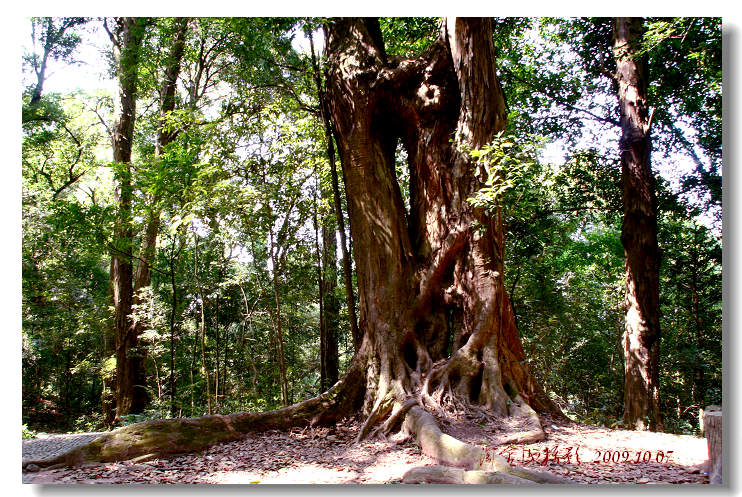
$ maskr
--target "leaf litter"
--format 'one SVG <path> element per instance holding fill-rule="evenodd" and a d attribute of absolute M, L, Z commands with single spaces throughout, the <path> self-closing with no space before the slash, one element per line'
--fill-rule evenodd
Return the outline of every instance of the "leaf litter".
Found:
<path fill-rule="evenodd" d="M 296 428 L 287 431 L 277 430 L 248 434 L 241 440 L 214 445 L 197 453 L 174 455 L 137 462 L 127 461 L 41 471 L 30 479 L 30 483 L 57 484 L 309 484 L 380 484 L 401 483 L 403 475 L 411 468 L 436 464 L 435 460 L 423 454 L 414 440 L 399 433 L 387 438 L 354 442 L 361 425 L 357 419 L 345 419 L 330 427 Z M 484 446 L 488 452 L 510 457 L 512 464 L 554 473 L 577 483 L 602 484 L 707 484 L 708 478 L 703 467 L 707 457 L 706 439 L 700 437 L 609 429 L 604 427 L 557 422 L 544 415 L 542 421 L 546 434 L 545 441 L 527 444 L 497 444 L 502 438 L 502 427 L 496 423 L 476 423 L 463 419 L 441 428 L 464 441 Z M 568 447 L 572 447 L 570 459 L 563 457 Z"/>

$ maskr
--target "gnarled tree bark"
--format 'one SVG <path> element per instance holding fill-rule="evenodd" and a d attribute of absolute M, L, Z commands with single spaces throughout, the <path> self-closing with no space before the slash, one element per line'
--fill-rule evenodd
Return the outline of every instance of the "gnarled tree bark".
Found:
<path fill-rule="evenodd" d="M 520 481 L 499 474 L 540 482 L 564 482 L 560 478 L 510 466 L 502 457 L 484 458 L 484 449 L 460 441 L 440 431 L 434 415 L 465 411 L 487 418 L 511 416 L 521 418 L 528 429 L 512 438 L 513 442 L 537 441 L 545 438 L 536 410 L 564 417 L 535 381 L 528 368 L 503 280 L 504 240 L 501 212 L 490 215 L 466 202 L 482 185 L 485 172 L 475 164 L 468 152 L 487 144 L 505 125 L 505 101 L 495 73 L 491 22 L 487 19 L 448 19 L 442 26 L 440 35 L 432 47 L 416 60 L 393 60 L 386 56 L 378 20 L 357 18 L 332 20 L 326 27 L 329 110 L 336 130 L 349 203 L 349 215 L 358 279 L 360 344 L 344 378 L 319 397 L 270 413 L 199 418 L 192 422 L 210 423 L 210 433 L 219 432 L 222 440 L 247 430 L 307 423 L 327 423 L 359 409 L 367 416 L 358 438 L 399 427 L 417 438 L 423 451 L 445 465 L 474 471 L 442 470 L 449 477 L 466 481 L 511 482 Z M 410 210 L 405 207 L 395 173 L 394 157 L 398 142 L 406 149 L 410 174 Z M 139 434 L 135 439 L 141 451 L 144 437 Z M 108 445 L 98 443 L 98 453 Z"/>
<path fill-rule="evenodd" d="M 625 364 L 624 391 L 624 423 L 635 429 L 663 430 L 659 401 L 659 349 L 660 341 L 659 300 L 659 254 L 657 238 L 657 205 L 653 175 L 650 163 L 651 142 L 650 137 L 651 116 L 647 100 L 648 76 L 647 57 L 639 52 L 643 29 L 642 18 L 616 18 L 614 33 L 614 52 L 617 68 L 615 80 L 620 110 L 622 135 L 619 142 L 622 171 L 624 217 L 621 238 L 626 253 L 626 316 L 623 340 Z"/>
<path fill-rule="evenodd" d="M 418 396 L 421 404 L 432 408 L 475 409 L 501 417 L 529 409 L 560 413 L 536 383 L 528 370 L 503 282 L 504 239 L 500 212 L 490 216 L 466 202 L 482 184 L 481 174 L 467 152 L 487 144 L 505 125 L 505 101 L 495 73 L 490 21 L 483 19 L 447 20 L 436 43 L 419 59 L 399 61 L 386 57 L 378 22 L 371 19 L 338 19 L 327 25 L 329 96 L 346 182 L 351 230 L 354 239 L 360 309 L 360 324 L 364 337 L 359 356 L 367 362 L 367 385 L 364 412 L 369 415 L 369 426 L 411 396 Z M 410 174 L 410 211 L 406 211 L 395 175 L 394 156 L 398 142 L 406 149 Z"/>

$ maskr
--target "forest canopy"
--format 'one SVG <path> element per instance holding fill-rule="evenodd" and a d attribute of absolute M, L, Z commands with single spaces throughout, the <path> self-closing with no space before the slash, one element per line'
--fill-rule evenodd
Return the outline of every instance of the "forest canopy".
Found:
<path fill-rule="evenodd" d="M 357 392 L 346 401 L 367 416 L 368 432 L 409 407 L 404 398 L 417 391 L 420 407 L 512 413 L 514 404 L 585 423 L 699 434 L 699 409 L 722 401 L 722 87 L 720 18 L 641 18 L 625 26 L 626 44 L 619 43 L 622 24 L 611 18 L 499 18 L 450 24 L 437 18 L 328 19 L 324 18 L 31 18 L 23 58 L 22 131 L 22 371 L 24 433 L 102 430 L 146 420 L 275 410 L 349 387 Z M 649 343 L 645 367 L 656 378 L 638 387 L 631 383 L 631 294 L 638 303 L 637 340 Z M 98 73 L 100 84 L 81 84 L 74 76 L 85 65 Z M 646 388 L 639 414 L 627 415 L 639 387 Z M 634 84 L 641 98 L 627 106 L 622 88 Z M 631 184 L 642 179 L 643 194 L 632 193 Z"/>

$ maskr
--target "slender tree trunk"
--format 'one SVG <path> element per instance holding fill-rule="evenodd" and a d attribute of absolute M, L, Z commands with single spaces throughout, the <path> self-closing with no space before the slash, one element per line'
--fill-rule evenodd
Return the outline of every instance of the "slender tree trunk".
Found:
<path fill-rule="evenodd" d="M 318 202 L 315 196 L 315 210 L 313 214 L 313 220 L 315 231 L 315 243 L 317 262 L 317 274 L 319 293 L 320 321 L 320 390 L 325 391 L 339 379 L 338 345 L 339 313 L 339 302 L 335 294 L 337 283 L 337 258 L 336 253 L 337 245 L 334 218 L 333 214 L 325 214 L 321 228 L 323 242 L 320 250 L 320 228 L 317 218 Z M 330 196 L 330 191 L 321 187 L 320 175 L 317 175 L 318 189 L 322 192 L 322 197 L 326 199 Z"/>
<path fill-rule="evenodd" d="M 117 205 L 117 212 L 111 270 L 115 316 L 116 382 L 116 419 L 131 413 L 141 413 L 148 401 L 144 368 L 144 353 L 139 349 L 138 338 L 131 319 L 133 299 L 133 272 L 132 257 L 133 253 L 131 160 L 133 135 L 136 111 L 137 70 L 141 44 L 143 39 L 146 21 L 142 18 L 117 18 L 115 31 L 113 35 L 114 55 L 119 82 L 119 92 L 116 100 L 115 121 L 112 129 L 113 143 L 114 176 L 116 183 L 114 198 Z"/>
<path fill-rule="evenodd" d="M 320 370 L 320 392 L 326 391 L 328 383 L 327 364 L 326 360 L 327 356 L 327 327 L 324 303 L 324 289 L 322 265 L 322 253 L 320 247 L 319 236 L 318 209 L 318 202 L 316 192 L 314 199 L 313 223 L 315 235 L 315 250 L 317 262 L 318 301 L 319 307 L 319 314 Z M 315 169 L 315 174 L 317 181 L 317 188 L 320 189 L 320 177 Z"/>
<path fill-rule="evenodd" d="M 175 95 L 178 77 L 185 45 L 185 38 L 189 20 L 185 18 L 176 18 L 171 51 L 166 60 L 160 91 L 160 123 L 157 130 L 157 139 L 155 145 L 155 155 L 159 158 L 162 154 L 166 146 L 174 140 L 176 134 L 167 123 L 168 116 L 175 108 Z M 154 256 L 157 237 L 159 232 L 160 219 L 159 197 L 152 197 L 148 199 L 151 208 L 148 214 L 148 221 L 143 235 L 135 282 L 135 290 L 149 286 L 151 282 L 151 267 Z"/>
<path fill-rule="evenodd" d="M 48 17 L 45 19 L 46 25 L 46 38 L 43 49 L 43 54 L 37 66 L 34 63 L 34 70 L 37 77 L 37 81 L 31 93 L 30 105 L 32 106 L 37 104 L 41 99 L 44 84 L 46 77 L 46 71 L 48 58 L 54 46 L 56 40 L 54 34 L 55 30 L 52 17 Z"/>
<path fill-rule="evenodd" d="M 55 18 L 49 17 L 42 18 L 44 27 L 39 39 L 43 41 L 42 54 L 39 60 L 33 62 L 33 67 L 37 80 L 31 92 L 30 105 L 35 106 L 41 99 L 43 88 L 45 82 L 48 60 L 53 50 L 58 49 L 66 31 L 74 26 L 87 21 L 73 18 L 62 18 L 58 20 L 59 27 L 55 26 Z M 37 24 L 32 22 L 32 30 L 35 31 Z M 33 33 L 34 38 L 37 36 Z"/>
<path fill-rule="evenodd" d="M 362 334 L 358 326 L 355 308 L 355 298 L 353 290 L 351 260 L 346 238 L 344 215 L 342 210 L 334 147 L 332 127 L 327 99 L 322 83 L 320 68 L 315 55 L 313 41 L 310 33 L 310 41 L 315 82 L 317 88 L 321 114 L 324 125 L 328 159 L 330 166 L 331 179 L 335 216 L 340 236 L 344 282 L 348 314 L 354 346 L 354 350 L 358 350 L 361 344 Z"/>
<path fill-rule="evenodd" d="M 155 144 L 155 157 L 160 157 L 166 146 L 175 138 L 175 134 L 166 123 L 167 116 L 175 109 L 175 96 L 177 80 L 184 49 L 188 23 L 188 18 L 176 18 L 172 44 L 170 53 L 166 59 L 160 91 L 160 124 L 157 131 L 157 140 Z M 160 224 L 160 214 L 159 199 L 155 196 L 148 199 L 150 209 L 147 215 L 147 221 L 142 238 L 134 283 L 134 290 L 133 301 L 134 305 L 139 303 L 138 291 L 151 285 L 151 266 L 155 256 L 155 250 Z M 143 323 L 134 323 L 132 333 L 138 337 L 144 330 Z"/>
<path fill-rule="evenodd" d="M 159 372 L 159 366 L 154 356 L 150 356 L 153 364 L 153 368 L 155 372 L 155 378 L 157 389 L 157 396 L 158 402 L 162 402 L 162 383 L 161 378 Z"/>
<path fill-rule="evenodd" d="M 107 326 L 102 330 L 103 348 L 104 353 L 103 358 L 102 379 L 101 406 L 105 426 L 109 428 L 114 425 L 116 414 L 116 393 L 115 378 L 116 380 L 115 367 L 112 372 L 108 367 L 108 359 L 116 357 L 116 331 L 114 322 L 112 327 Z M 114 260 L 112 256 L 108 274 L 112 276 L 109 280 L 109 291 L 111 295 L 111 299 L 115 302 L 114 298 L 113 269 L 113 264 Z M 37 372 L 36 377 L 41 378 L 42 376 Z"/>
<path fill-rule="evenodd" d="M 278 262 L 275 251 L 273 228 L 269 228 L 269 248 L 272 265 L 272 281 L 275 305 L 275 309 L 273 315 L 273 320 L 278 359 L 279 373 L 279 379 L 281 392 L 282 404 L 287 407 L 289 401 L 283 337 L 281 307 L 278 280 L 278 275 L 279 271 Z"/>
<path fill-rule="evenodd" d="M 191 361 L 189 367 L 189 379 L 190 401 L 190 416 L 193 417 L 195 410 L 195 390 L 194 375 L 196 368 L 195 366 L 198 353 L 199 335 L 199 331 L 195 330 L 192 342 L 192 346 L 190 352 Z"/>
<path fill-rule="evenodd" d="M 215 408 L 218 412 L 219 406 L 220 374 L 220 341 L 219 322 L 220 300 L 219 294 L 216 298 L 216 305 L 214 313 L 214 322 L 215 336 L 216 340 L 214 354 L 215 352 L 214 388 L 215 402 Z"/>
<path fill-rule="evenodd" d="M 621 238 L 626 253 L 626 316 L 623 342 L 625 361 L 624 392 L 624 423 L 635 429 L 662 430 L 659 396 L 659 357 L 660 335 L 659 302 L 659 255 L 657 237 L 657 211 L 653 173 L 650 164 L 651 143 L 650 136 L 651 117 L 647 101 L 648 73 L 647 57 L 639 52 L 643 29 L 642 18 L 616 18 L 614 33 L 614 53 L 617 66 L 616 78 L 622 134 L 619 144 L 622 168 L 624 217 Z"/>
<path fill-rule="evenodd" d="M 229 327 L 225 325 L 224 340 L 224 346 L 223 357 L 221 382 L 222 386 L 222 400 L 223 406 L 227 399 L 227 382 L 228 374 L 229 344 Z"/>
<path fill-rule="evenodd" d="M 698 285 L 698 281 L 700 265 L 699 256 L 700 249 L 698 237 L 698 230 L 694 228 L 693 237 L 693 244 L 690 250 L 691 288 L 691 310 L 694 320 L 694 326 L 697 357 L 693 364 L 693 371 L 692 396 L 693 402 L 701 408 L 705 403 L 706 384 L 704 374 L 704 366 L 700 364 L 701 358 L 700 353 L 703 348 L 704 337 L 700 314 L 700 301 Z"/>
<path fill-rule="evenodd" d="M 255 354 L 246 350 L 246 340 L 243 338 L 240 342 L 240 349 L 244 356 L 250 357 L 249 364 L 253 373 L 252 384 L 253 397 L 256 401 L 258 396 L 257 387 L 257 377 L 258 375 L 255 363 Z M 247 338 L 252 340 L 254 333 L 252 323 L 252 314 L 245 291 L 241 284 L 238 284 L 242 294 L 245 307 L 245 317 L 243 323 L 243 336 L 245 327 L 249 325 L 250 331 L 250 336 Z"/>
<path fill-rule="evenodd" d="M 323 223 L 321 231 L 323 240 L 322 248 L 323 268 L 323 275 L 322 282 L 323 286 L 325 325 L 325 340 L 326 346 L 324 359 L 326 372 L 326 381 L 325 390 L 338 381 L 339 373 L 338 340 L 340 303 L 335 293 L 337 286 L 337 257 L 336 253 L 337 245 L 333 215 L 327 215 Z"/>
<path fill-rule="evenodd" d="M 196 352 L 196 345 L 198 342 L 197 336 L 194 336 L 193 344 L 194 344 L 193 348 L 191 351 L 191 361 L 189 369 L 189 378 L 190 400 L 190 416 L 193 417 L 195 408 L 194 387 L 194 376 Z"/>
<path fill-rule="evenodd" d="M 170 417 L 175 417 L 176 409 L 176 403 L 175 399 L 176 393 L 175 366 L 175 319 L 178 302 L 177 297 L 176 266 L 178 257 L 182 248 L 182 243 L 176 254 L 175 247 L 176 240 L 174 238 L 169 261 L 170 279 L 172 296 L 169 329 L 170 329 L 170 364 L 169 387 L 170 413 Z"/>
<path fill-rule="evenodd" d="M 211 380 L 206 362 L 206 353 L 205 338 L 206 334 L 205 325 L 205 294 L 198 275 L 198 235 L 194 232 L 194 277 L 200 296 L 200 339 L 201 369 L 202 375 L 205 381 L 207 406 L 209 416 L 213 413 L 212 399 L 210 389 Z"/>

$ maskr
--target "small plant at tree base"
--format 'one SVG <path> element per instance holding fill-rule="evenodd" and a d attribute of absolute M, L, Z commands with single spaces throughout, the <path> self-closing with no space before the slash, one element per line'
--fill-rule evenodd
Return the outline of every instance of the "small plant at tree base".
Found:
<path fill-rule="evenodd" d="M 26 424 L 22 424 L 22 437 L 24 440 L 27 439 L 32 439 L 36 437 L 37 433 L 32 430 L 29 429 Z"/>

